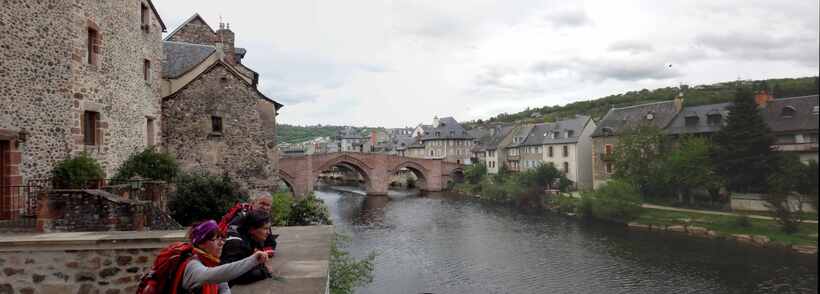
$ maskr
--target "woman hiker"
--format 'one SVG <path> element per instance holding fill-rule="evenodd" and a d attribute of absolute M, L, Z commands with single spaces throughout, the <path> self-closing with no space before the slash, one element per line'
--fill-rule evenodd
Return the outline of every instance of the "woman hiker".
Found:
<path fill-rule="evenodd" d="M 265 241 L 268 239 L 270 230 L 270 213 L 266 210 L 257 209 L 249 211 L 237 228 L 237 234 L 232 234 L 226 239 L 221 259 L 221 264 L 229 264 L 248 257 L 258 252 L 269 250 L 265 248 Z M 238 277 L 229 281 L 229 286 L 247 284 L 273 277 L 265 264 L 260 264 Z"/>

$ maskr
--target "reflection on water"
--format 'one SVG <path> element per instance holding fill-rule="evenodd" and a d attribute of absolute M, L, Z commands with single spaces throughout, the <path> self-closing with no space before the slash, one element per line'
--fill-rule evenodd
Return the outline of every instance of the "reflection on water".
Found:
<path fill-rule="evenodd" d="M 338 231 L 351 236 L 351 253 L 361 257 L 374 250 L 378 252 L 373 283 L 357 293 L 685 293 L 817 293 L 817 261 L 800 256 L 738 246 L 729 242 L 692 238 L 647 232 L 631 232 L 619 227 L 583 222 L 550 214 L 526 214 L 510 208 L 486 204 L 453 195 L 435 193 L 419 196 L 410 192 L 392 192 L 387 196 L 368 196 L 324 190 L 316 192 L 329 206 Z"/>

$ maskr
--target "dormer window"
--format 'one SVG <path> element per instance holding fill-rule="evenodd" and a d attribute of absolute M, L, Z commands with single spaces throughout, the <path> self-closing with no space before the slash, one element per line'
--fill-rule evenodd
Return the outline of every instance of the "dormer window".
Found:
<path fill-rule="evenodd" d="M 697 125 L 699 121 L 699 117 L 693 112 L 687 112 L 685 115 L 685 126 L 689 127 Z"/>
<path fill-rule="evenodd" d="M 790 106 L 786 106 L 782 109 L 781 113 L 781 117 L 786 118 L 792 118 L 796 112 L 796 110 L 794 107 Z"/>
<path fill-rule="evenodd" d="M 553 132 L 552 137 L 553 138 L 559 138 L 560 136 L 560 132 Z"/>
<path fill-rule="evenodd" d="M 601 129 L 603 134 L 607 136 L 610 136 L 614 134 L 614 130 L 611 128 L 609 127 L 605 127 Z"/>
<path fill-rule="evenodd" d="M 572 130 L 567 130 L 566 133 L 566 138 L 570 138 L 574 136 L 574 131 Z"/>
<path fill-rule="evenodd" d="M 820 107 L 818 106 L 814 106 L 812 112 L 814 115 L 818 115 L 820 112 Z"/>
<path fill-rule="evenodd" d="M 710 125 L 720 125 L 722 122 L 722 114 L 716 110 L 713 110 L 707 114 L 707 123 Z"/>

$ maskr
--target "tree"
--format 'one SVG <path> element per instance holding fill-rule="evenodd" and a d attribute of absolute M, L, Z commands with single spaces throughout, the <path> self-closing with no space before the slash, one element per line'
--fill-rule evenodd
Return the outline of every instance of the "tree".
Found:
<path fill-rule="evenodd" d="M 771 147 L 774 141 L 768 127 L 758 109 L 751 91 L 747 89 L 738 89 L 732 105 L 728 107 L 729 113 L 726 126 L 715 135 L 714 140 L 715 145 L 713 159 L 718 173 L 726 179 L 728 188 L 732 191 L 745 192 L 765 192 L 767 180 L 770 173 L 773 159 Z"/>
<path fill-rule="evenodd" d="M 615 173 L 614 177 L 634 183 L 638 188 L 640 192 L 643 196 L 648 196 L 653 189 L 659 187 L 657 176 L 662 166 L 662 156 L 661 149 L 663 148 L 665 137 L 659 128 L 648 125 L 641 125 L 623 134 L 616 145 L 613 157 L 614 157 Z"/>
<path fill-rule="evenodd" d="M 475 185 L 479 184 L 481 180 L 487 173 L 487 169 L 485 164 L 481 163 L 476 163 L 465 168 L 464 174 L 466 179 L 469 184 Z"/>
<path fill-rule="evenodd" d="M 777 157 L 775 171 L 767 178 L 768 192 L 765 199 L 768 207 L 772 210 L 777 221 L 781 226 L 784 232 L 791 234 L 798 231 L 798 226 L 801 221 L 801 214 L 803 203 L 803 195 L 794 195 L 794 193 L 806 188 L 804 184 L 810 180 L 806 178 L 806 165 L 800 162 L 798 157 L 790 154 L 783 154 Z M 793 207 L 790 202 L 790 198 L 797 200 L 797 206 Z"/>
<path fill-rule="evenodd" d="M 126 181 L 135 176 L 139 176 L 146 179 L 159 180 L 170 182 L 176 177 L 179 172 L 179 167 L 174 156 L 165 152 L 159 152 L 153 147 L 149 147 L 139 152 L 131 154 L 127 160 L 121 165 L 113 179 L 116 182 Z"/>
<path fill-rule="evenodd" d="M 176 221 L 185 226 L 189 225 L 194 222 L 211 219 L 218 220 L 237 202 L 246 202 L 249 197 L 239 192 L 239 185 L 226 175 L 220 177 L 200 172 L 191 174 L 182 174 L 177 179 L 176 191 L 170 196 L 169 207 L 171 214 Z"/>
<path fill-rule="evenodd" d="M 664 171 L 658 175 L 663 178 L 663 182 L 674 190 L 680 202 L 684 202 L 684 197 L 691 203 L 692 190 L 696 188 L 701 187 L 711 190 L 718 188 L 721 182 L 715 171 L 710 157 L 712 145 L 708 139 L 703 137 L 691 137 L 687 136 L 681 138 L 678 147 L 670 151 L 665 158 L 662 170 Z"/>
<path fill-rule="evenodd" d="M 349 244 L 349 238 L 345 236 L 336 234 L 336 237 L 332 243 L 330 257 L 329 289 L 331 294 L 349 294 L 354 293 L 355 288 L 367 285 L 372 282 L 373 277 L 374 261 L 377 253 L 371 252 L 365 259 L 357 260 L 343 249 Z"/>
<path fill-rule="evenodd" d="M 52 173 L 54 186 L 58 188 L 85 188 L 105 178 L 105 174 L 100 164 L 85 151 L 76 156 L 68 158 L 57 163 Z"/>

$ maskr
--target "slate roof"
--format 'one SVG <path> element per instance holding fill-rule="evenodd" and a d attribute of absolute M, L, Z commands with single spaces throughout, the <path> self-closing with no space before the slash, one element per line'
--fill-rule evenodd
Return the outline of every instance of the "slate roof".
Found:
<path fill-rule="evenodd" d="M 550 144 L 556 144 L 577 143 L 584 128 L 591 118 L 587 116 L 578 115 L 574 118 L 551 123 L 543 123 L 535 125 L 521 146 L 534 146 Z M 567 131 L 571 131 L 572 134 L 568 137 Z M 558 132 L 558 137 L 554 136 L 554 132 Z"/>
<path fill-rule="evenodd" d="M 519 128 L 513 131 L 513 139 L 509 145 L 504 148 L 513 148 L 523 146 L 526 141 L 526 139 L 530 134 L 535 127 L 535 124 L 529 124 L 527 125 L 523 125 Z M 516 137 L 523 138 L 518 142 L 516 142 Z"/>
<path fill-rule="evenodd" d="M 495 133 L 486 145 L 485 150 L 497 150 L 502 141 L 514 130 L 515 130 L 516 126 L 512 125 L 501 125 L 495 127 Z"/>
<path fill-rule="evenodd" d="M 614 136 L 641 124 L 648 124 L 663 129 L 675 118 L 677 111 L 673 100 L 670 101 L 665 101 L 611 109 L 607 113 L 598 124 L 596 130 L 593 132 L 592 137 L 604 136 L 604 129 L 609 129 Z M 653 120 L 648 120 L 646 117 L 650 112 L 653 116 Z"/>
<path fill-rule="evenodd" d="M 818 105 L 818 95 L 807 96 L 784 98 L 776 99 L 769 101 L 766 107 L 763 111 L 763 116 L 769 127 L 774 132 L 788 132 L 812 130 L 818 131 L 818 114 L 814 110 Z M 792 114 L 789 118 L 788 112 Z M 783 109 L 787 109 L 785 113 Z"/>
<path fill-rule="evenodd" d="M 691 106 L 684 107 L 682 111 L 677 115 L 667 127 L 664 132 L 668 134 L 678 135 L 683 134 L 692 134 L 713 133 L 719 131 L 725 122 L 728 113 L 727 109 L 732 103 L 720 103 L 714 104 Z M 719 114 L 721 123 L 719 124 L 713 124 L 709 122 L 708 117 Z M 695 122 L 687 125 L 687 120 Z"/>
<path fill-rule="evenodd" d="M 423 134 L 421 139 L 422 141 L 431 140 L 449 139 L 453 140 L 464 139 L 473 139 L 465 129 L 452 117 L 439 118 L 439 126 L 432 126 L 429 130 L 425 129 L 425 134 Z"/>
<path fill-rule="evenodd" d="M 172 79 L 180 77 L 201 63 L 211 55 L 215 53 L 217 49 L 213 46 L 169 41 L 163 41 L 164 50 L 166 57 L 163 61 L 162 66 L 162 77 Z"/>

